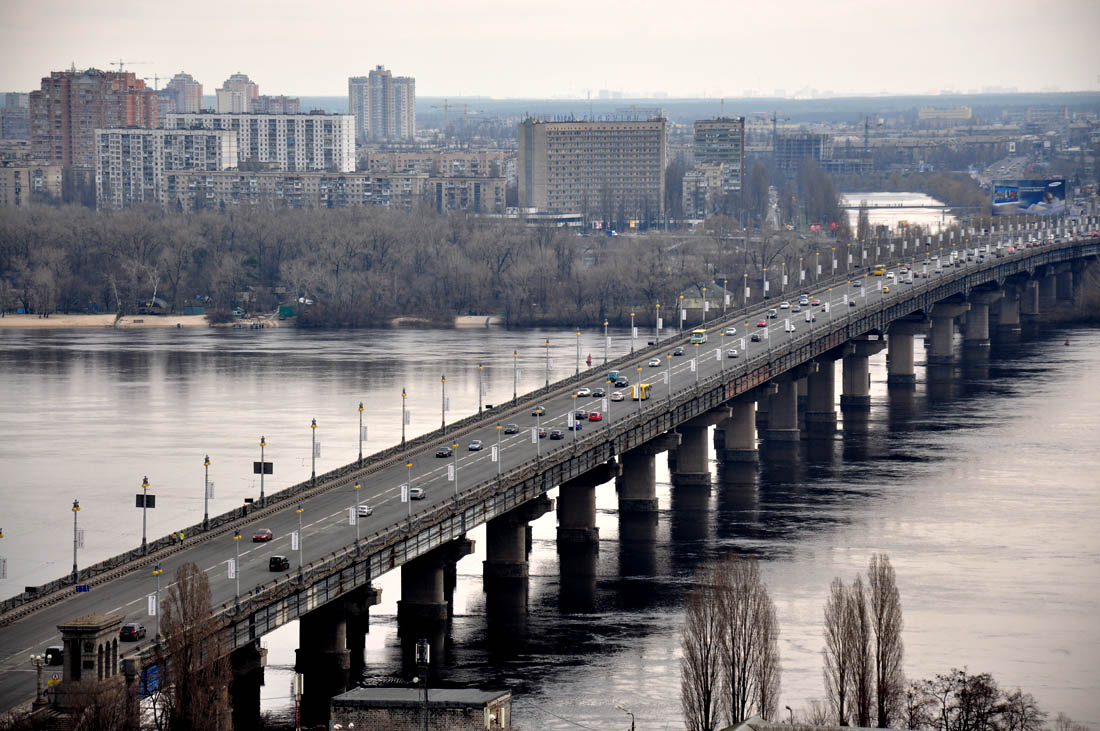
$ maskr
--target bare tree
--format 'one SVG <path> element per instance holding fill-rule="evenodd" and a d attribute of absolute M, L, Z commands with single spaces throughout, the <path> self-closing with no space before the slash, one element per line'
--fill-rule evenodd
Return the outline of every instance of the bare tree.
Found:
<path fill-rule="evenodd" d="M 902 694 L 900 714 L 901 727 L 908 729 L 919 729 L 930 728 L 934 726 L 934 708 L 936 704 L 936 700 L 928 695 L 924 682 L 913 681 L 907 686 Z"/>
<path fill-rule="evenodd" d="M 851 655 L 849 648 L 848 616 L 849 612 L 848 592 L 842 580 L 838 577 L 832 581 L 824 612 L 824 624 L 825 646 L 823 650 L 824 662 L 824 679 L 827 698 L 838 725 L 846 726 L 852 711 L 849 698 L 849 690 L 853 671 Z"/>
<path fill-rule="evenodd" d="M 219 731 L 228 724 L 229 712 L 226 691 L 229 684 L 228 662 L 218 642 L 217 623 L 213 616 L 208 576 L 193 561 L 182 565 L 176 573 L 163 608 L 162 627 L 166 642 L 167 661 L 164 667 L 162 700 L 164 711 L 162 727 L 167 731 L 190 729 L 197 731 Z"/>
<path fill-rule="evenodd" d="M 832 717 L 831 710 L 828 704 L 820 699 L 811 699 L 807 702 L 807 706 L 798 714 L 798 718 L 801 723 L 812 726 L 829 726 Z"/>
<path fill-rule="evenodd" d="M 1047 714 L 1041 711 L 1035 698 L 1029 693 L 1025 693 L 1018 688 L 1006 694 L 999 707 L 1000 721 L 999 728 L 1003 731 L 1040 731 L 1045 727 L 1044 720 Z"/>
<path fill-rule="evenodd" d="M 903 623 L 900 597 L 896 584 L 895 573 L 886 554 L 872 554 L 868 571 L 868 585 L 871 619 L 874 632 L 874 653 L 877 726 L 888 729 L 899 715 L 903 690 L 905 683 L 903 669 L 904 648 L 901 633 Z"/>
<path fill-rule="evenodd" d="M 681 634 L 683 654 L 681 662 L 681 700 L 687 728 L 693 731 L 712 731 L 718 726 L 721 688 L 721 639 L 724 629 L 716 570 L 713 565 L 706 565 L 698 572 L 696 587 L 689 596 L 685 610 L 685 624 Z"/>
<path fill-rule="evenodd" d="M 779 666 L 776 623 L 774 606 L 760 577 L 756 560 L 730 557 L 721 561 L 718 568 L 718 583 L 721 588 L 722 611 L 725 630 L 722 639 L 722 661 L 725 690 L 723 702 L 728 723 L 737 724 L 756 713 L 767 719 L 774 715 L 779 693 Z"/>
<path fill-rule="evenodd" d="M 129 728 L 135 725 L 138 700 L 130 696 L 122 676 L 117 677 L 99 681 L 91 692 L 86 695 L 80 715 L 75 718 L 73 727 L 74 731 L 113 731 L 117 729 Z"/>
<path fill-rule="evenodd" d="M 1088 731 L 1088 725 L 1076 722 L 1063 712 L 1059 712 L 1053 722 L 1054 731 Z"/>
<path fill-rule="evenodd" d="M 849 635 L 847 643 L 851 657 L 851 697 L 856 725 L 865 728 L 871 726 L 871 716 L 874 703 L 874 675 L 871 651 L 872 633 L 871 622 L 867 607 L 867 598 L 862 580 L 858 575 L 851 585 L 848 594 L 847 631 Z"/>

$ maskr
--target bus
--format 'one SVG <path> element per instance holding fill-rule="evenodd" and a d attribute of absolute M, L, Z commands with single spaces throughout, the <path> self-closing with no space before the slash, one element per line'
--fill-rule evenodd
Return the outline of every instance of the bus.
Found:
<path fill-rule="evenodd" d="M 699 329 L 694 329 L 691 334 L 690 341 L 691 344 L 702 344 L 707 342 L 707 331 L 701 328 Z"/>
<path fill-rule="evenodd" d="M 637 401 L 643 401 L 649 399 L 650 396 L 651 384 L 647 383 L 638 383 L 640 384 L 635 384 L 630 387 L 631 399 Z"/>

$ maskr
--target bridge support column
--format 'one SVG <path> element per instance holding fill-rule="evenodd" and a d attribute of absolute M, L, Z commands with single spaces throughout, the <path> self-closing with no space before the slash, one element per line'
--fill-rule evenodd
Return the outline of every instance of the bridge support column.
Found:
<path fill-rule="evenodd" d="M 486 584 L 496 580 L 527 579 L 529 564 L 528 564 L 526 540 L 528 523 L 554 509 L 554 501 L 543 495 L 487 522 L 486 530 L 486 559 L 483 563 L 483 579 Z"/>
<path fill-rule="evenodd" d="M 927 357 L 929 363 L 951 363 L 953 359 L 953 343 L 955 323 L 955 318 L 970 309 L 968 304 L 949 304 L 939 303 L 933 306 L 931 314 L 932 318 L 930 349 Z"/>
<path fill-rule="evenodd" d="M 454 540 L 440 546 L 427 553 L 404 564 L 401 568 L 401 599 L 397 604 L 399 624 L 408 621 L 445 621 L 449 616 L 444 568 L 457 564 L 462 557 L 473 553 L 473 541 L 464 538 Z"/>
<path fill-rule="evenodd" d="M 230 655 L 232 675 L 231 695 L 232 711 L 232 728 L 237 729 L 258 728 L 260 724 L 260 689 L 264 682 L 264 668 L 266 664 L 267 650 L 261 647 L 258 640 L 234 650 Z"/>
<path fill-rule="evenodd" d="M 616 477 L 619 471 L 619 465 L 612 462 L 600 466 L 578 477 L 563 483 L 560 487 L 557 502 L 558 521 L 557 538 L 559 551 L 564 544 L 598 544 L 599 533 L 595 523 L 595 490 L 598 485 L 605 483 Z"/>
<path fill-rule="evenodd" d="M 1020 294 L 1017 290 L 1010 288 L 1005 288 L 1003 297 L 997 304 L 997 326 L 995 332 L 998 339 L 1006 340 L 1018 337 L 1021 332 Z"/>
<path fill-rule="evenodd" d="M 842 372 L 842 392 L 840 402 L 841 409 L 847 417 L 847 412 L 867 412 L 871 406 L 870 392 L 869 358 L 883 350 L 886 346 L 885 339 L 871 340 L 861 339 L 849 342 L 844 349 Z"/>
<path fill-rule="evenodd" d="M 776 380 L 777 390 L 769 399 L 768 426 L 765 434 L 767 442 L 797 442 L 800 438 L 798 426 L 797 401 L 797 376 L 790 374 L 785 374 Z"/>
<path fill-rule="evenodd" d="M 302 726 L 311 727 L 320 724 L 327 726 L 329 719 L 329 708 L 331 698 L 347 690 L 350 665 L 350 656 L 346 642 L 346 622 L 343 603 L 337 601 L 317 608 L 302 616 L 299 623 L 299 647 L 296 652 L 295 670 L 304 676 L 304 690 L 301 703 Z"/>
<path fill-rule="evenodd" d="M 761 431 L 768 429 L 770 406 L 770 397 L 775 393 L 775 384 L 770 384 L 771 390 L 757 401 L 755 420 L 757 429 Z"/>
<path fill-rule="evenodd" d="M 1072 270 L 1067 270 L 1056 274 L 1056 296 L 1057 300 L 1073 302 L 1074 296 L 1074 278 Z"/>
<path fill-rule="evenodd" d="M 354 687 L 363 674 L 365 659 L 366 636 L 369 629 L 369 608 L 381 602 L 381 590 L 368 585 L 352 592 L 344 601 L 347 631 L 347 645 L 350 657 L 349 674 L 349 686 Z"/>
<path fill-rule="evenodd" d="M 888 329 L 887 382 L 889 386 L 911 387 L 915 384 L 914 353 L 914 336 L 928 332 L 928 320 L 903 319 L 895 321 L 889 324 Z"/>
<path fill-rule="evenodd" d="M 990 305 L 999 299 L 1002 294 L 998 292 L 972 292 L 969 301 L 970 307 L 964 329 L 964 348 L 986 348 L 990 347 L 989 328 L 989 317 Z"/>
<path fill-rule="evenodd" d="M 1025 329 L 1029 332 L 1034 331 L 1038 323 L 1040 314 L 1039 286 L 1037 281 L 1033 279 L 1027 282 L 1021 293 L 1020 302 L 1020 309 L 1021 329 Z"/>
<path fill-rule="evenodd" d="M 835 360 L 827 354 L 815 361 L 817 368 L 807 376 L 808 389 L 807 408 L 804 419 L 804 427 L 807 436 L 811 438 L 832 438 L 836 431 L 837 419 L 835 408 Z"/>
<path fill-rule="evenodd" d="M 723 446 L 719 453 L 720 462 L 727 465 L 758 462 L 759 458 L 755 418 L 757 402 L 754 398 L 745 397 L 735 400 L 731 417 L 717 430 L 724 434 Z"/>
<path fill-rule="evenodd" d="M 1057 281 L 1055 276 L 1048 274 L 1038 279 L 1038 288 L 1039 304 L 1041 308 L 1047 310 L 1051 309 L 1055 306 L 1057 298 Z"/>
<path fill-rule="evenodd" d="M 690 420 L 678 427 L 677 431 L 680 435 L 680 444 L 677 450 L 676 466 L 671 476 L 674 485 L 680 486 L 693 485 L 709 485 L 711 479 L 709 465 L 707 439 L 707 432 L 709 427 L 730 417 L 730 407 L 720 407 Z"/>
<path fill-rule="evenodd" d="M 623 453 L 621 458 L 622 468 L 620 476 L 616 479 L 620 514 L 635 513 L 643 514 L 656 513 L 658 509 L 655 480 L 655 455 L 679 447 L 682 435 L 673 431 L 662 435 L 647 443 Z"/>

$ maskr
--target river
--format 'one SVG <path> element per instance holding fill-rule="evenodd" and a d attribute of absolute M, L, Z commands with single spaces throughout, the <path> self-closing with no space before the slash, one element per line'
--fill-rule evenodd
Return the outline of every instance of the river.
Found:
<path fill-rule="evenodd" d="M 487 610 L 481 582 L 485 530 L 473 532 L 478 552 L 460 562 L 455 614 L 443 663 L 447 678 L 474 686 L 513 689 L 516 728 L 627 727 L 619 703 L 636 713 L 639 728 L 679 728 L 679 632 L 690 576 L 702 558 L 731 550 L 756 556 L 778 610 L 783 668 L 781 704 L 798 710 L 823 695 L 821 615 L 828 584 L 835 575 L 851 580 L 876 550 L 889 554 L 897 570 L 905 618 L 906 674 L 915 679 L 963 666 L 1034 694 L 1045 710 L 1100 725 L 1100 431 L 1100 329 L 1051 327 L 1039 338 L 995 348 L 988 363 L 955 369 L 954 378 L 929 384 L 919 363 L 917 390 L 891 394 L 885 387 L 884 354 L 872 359 L 873 405 L 868 435 L 782 461 L 764 461 L 752 485 L 717 485 L 702 502 L 673 490 L 664 458 L 658 458 L 659 521 L 652 540 L 620 541 L 615 490 L 608 484 L 598 491 L 599 556 L 596 582 L 586 587 L 560 584 L 553 513 L 535 521 L 527 617 L 503 621 Z M 132 498 L 147 475 L 158 506 L 149 515 L 150 537 L 202 518 L 203 457 L 209 453 L 215 494 L 210 513 L 228 510 L 259 491 L 250 469 L 262 434 L 276 470 L 265 489 L 276 490 L 309 476 L 311 419 L 318 419 L 319 473 L 356 457 L 359 403 L 363 401 L 368 453 L 400 440 L 401 387 L 407 387 L 411 435 L 437 427 L 441 417 L 440 377 L 445 375 L 454 419 L 477 410 L 479 361 L 488 404 L 511 398 L 515 359 L 520 392 L 545 381 L 545 339 L 552 341 L 551 379 L 574 372 L 576 348 L 574 332 L 481 330 L 318 332 L 292 330 L 0 330 L 0 458 L 4 484 L 0 552 L 8 564 L 0 595 L 67 574 L 72 560 L 72 499 L 80 499 L 81 566 L 140 542 L 141 518 Z M 397 571 L 382 579 L 383 603 L 372 609 L 366 663 L 369 676 L 391 676 L 401 669 L 395 617 L 400 588 Z M 263 639 L 269 651 L 263 709 L 288 710 L 297 627 L 293 624 Z M 602 332 L 581 336 L 581 354 L 602 360 Z M 628 334 L 614 331 L 611 357 L 630 349 Z"/>

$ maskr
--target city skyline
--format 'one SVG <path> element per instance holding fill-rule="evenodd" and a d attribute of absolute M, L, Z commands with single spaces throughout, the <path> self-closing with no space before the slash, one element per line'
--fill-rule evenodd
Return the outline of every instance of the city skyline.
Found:
<path fill-rule="evenodd" d="M 416 78 L 420 96 L 483 96 L 499 98 L 596 98 L 603 89 L 631 96 L 707 97 L 920 94 L 993 90 L 1100 90 L 1100 53 L 1090 41 L 1090 30 L 1100 24 L 1100 7 L 1085 0 L 1054 0 L 1037 13 L 986 0 L 965 4 L 934 0 L 915 6 L 883 8 L 861 0 L 831 4 L 798 3 L 798 7 L 722 6 L 705 1 L 679 5 L 671 16 L 667 5 L 650 1 L 591 5 L 569 0 L 550 5 L 529 4 L 517 13 L 513 2 L 478 0 L 441 4 L 417 0 L 398 7 L 334 3 L 318 14 L 298 5 L 281 6 L 249 0 L 228 4 L 198 0 L 184 13 L 125 0 L 107 7 L 91 7 L 69 0 L 17 1 L 6 9 L 0 68 L 0 90 L 30 91 L 51 71 L 70 67 L 116 70 L 111 61 L 129 61 L 124 70 L 165 82 L 181 69 L 212 90 L 233 72 L 246 72 L 261 87 L 292 95 L 346 96 L 348 77 L 362 75 L 379 64 Z M 211 35 L 212 20 L 237 30 L 232 37 Z"/>

